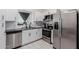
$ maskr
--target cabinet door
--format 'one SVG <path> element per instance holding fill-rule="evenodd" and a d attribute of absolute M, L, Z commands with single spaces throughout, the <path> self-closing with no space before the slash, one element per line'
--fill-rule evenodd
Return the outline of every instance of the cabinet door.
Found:
<path fill-rule="evenodd" d="M 6 36 L 4 30 L 4 25 L 2 15 L 0 15 L 0 49 L 2 49 L 6 47 L 6 37 L 5 39 Z"/>
<path fill-rule="evenodd" d="M 40 12 L 35 12 L 35 17 L 36 21 L 43 21 L 44 15 Z"/>
<path fill-rule="evenodd" d="M 32 35 L 31 34 L 30 30 L 24 30 L 26 31 L 22 31 L 22 45 L 29 43 L 32 39 L 31 38 Z"/>
<path fill-rule="evenodd" d="M 22 45 L 23 45 L 27 43 L 28 35 L 28 31 L 24 30 L 26 31 L 22 31 Z"/>
<path fill-rule="evenodd" d="M 32 29 L 34 30 L 31 30 L 31 38 L 30 36 L 31 41 L 33 41 L 37 40 L 36 37 L 36 29 Z"/>
<path fill-rule="evenodd" d="M 42 29 L 37 29 L 37 30 L 36 34 L 37 32 L 36 36 L 37 38 L 35 39 L 39 39 L 42 38 Z"/>
<path fill-rule="evenodd" d="M 0 32 L 0 49 L 5 49 L 6 47 L 6 36 L 4 32 Z"/>
<path fill-rule="evenodd" d="M 36 40 L 36 30 L 26 30 L 22 32 L 22 45 L 27 44 L 31 42 Z"/>
<path fill-rule="evenodd" d="M 17 10 L 12 9 L 11 9 L 4 10 L 5 14 L 4 12 L 5 18 L 5 20 L 8 21 L 15 21 L 15 17 L 16 17 Z"/>

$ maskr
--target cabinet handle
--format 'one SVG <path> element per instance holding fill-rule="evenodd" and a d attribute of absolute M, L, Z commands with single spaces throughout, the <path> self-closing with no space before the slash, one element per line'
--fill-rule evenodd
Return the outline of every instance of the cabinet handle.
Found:
<path fill-rule="evenodd" d="M 2 23 L 2 27 L 4 27 L 4 23 Z"/>
<path fill-rule="evenodd" d="M 16 16 L 15 19 L 16 21 Z"/>
<path fill-rule="evenodd" d="M 4 22 L 3 24 L 4 16 L 3 14 L 2 17 L 2 27 L 4 27 Z"/>
<path fill-rule="evenodd" d="M 29 36 L 31 36 L 31 33 L 29 33 Z"/>
<path fill-rule="evenodd" d="M 4 20 L 4 16 L 2 14 L 2 20 Z"/>
<path fill-rule="evenodd" d="M 37 35 L 37 32 L 36 33 Z"/>

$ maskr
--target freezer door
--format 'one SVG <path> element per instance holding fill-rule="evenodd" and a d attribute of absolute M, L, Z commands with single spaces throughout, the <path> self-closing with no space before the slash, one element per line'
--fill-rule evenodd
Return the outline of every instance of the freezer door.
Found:
<path fill-rule="evenodd" d="M 60 49 L 61 47 L 61 40 L 60 36 L 61 32 L 60 34 L 60 29 L 59 24 L 60 26 L 59 22 L 54 22 L 54 26 L 53 33 L 53 47 L 57 49 Z"/>
<path fill-rule="evenodd" d="M 73 13 L 67 13 L 61 14 L 62 20 L 62 34 L 61 45 L 61 49 L 75 49 L 76 47 L 76 34 L 77 20 L 77 16 L 76 12 L 71 12 Z"/>
<path fill-rule="evenodd" d="M 54 27 L 53 30 L 53 46 L 54 48 L 59 49 L 61 48 L 61 23 L 60 12 L 61 14 L 60 10 L 57 10 L 57 13 L 53 15 L 53 19 L 54 17 L 53 22 Z"/>

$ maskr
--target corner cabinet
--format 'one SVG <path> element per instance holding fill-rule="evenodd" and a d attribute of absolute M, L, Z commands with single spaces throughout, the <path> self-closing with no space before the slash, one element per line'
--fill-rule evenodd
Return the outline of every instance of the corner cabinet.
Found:
<path fill-rule="evenodd" d="M 33 29 L 31 30 L 26 30 L 22 31 L 22 45 L 24 45 L 32 42 L 38 40 L 42 38 L 42 29 Z"/>

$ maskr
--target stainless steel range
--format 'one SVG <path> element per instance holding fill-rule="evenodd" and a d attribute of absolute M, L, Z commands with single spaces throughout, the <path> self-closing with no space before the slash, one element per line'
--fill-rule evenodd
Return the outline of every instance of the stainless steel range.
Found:
<path fill-rule="evenodd" d="M 53 14 L 49 14 L 51 15 L 46 15 L 44 19 L 43 18 L 44 24 L 43 22 L 44 26 L 42 33 L 43 37 L 43 38 L 45 41 L 51 44 L 54 43 L 52 41 L 52 37 L 51 39 L 52 35 L 53 25 L 52 26 L 53 20 L 52 22 L 53 18 Z M 44 38 L 45 38 L 46 39 L 44 39 Z"/>

